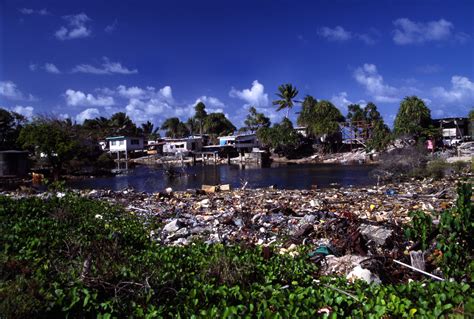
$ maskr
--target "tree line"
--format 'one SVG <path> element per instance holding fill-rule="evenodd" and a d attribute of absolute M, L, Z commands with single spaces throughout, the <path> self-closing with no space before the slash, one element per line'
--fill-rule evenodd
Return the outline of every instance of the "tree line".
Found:
<path fill-rule="evenodd" d="M 341 142 L 341 126 L 347 126 L 354 136 L 363 138 L 367 148 L 382 151 L 395 138 L 412 138 L 417 140 L 436 137 L 440 135 L 439 129 L 432 126 L 430 109 L 426 106 L 423 100 L 415 96 L 406 97 L 401 101 L 392 132 L 385 123 L 375 104 L 370 102 L 363 107 L 358 104 L 348 105 L 348 113 L 344 116 L 334 104 L 327 100 L 319 100 L 308 94 L 301 101 L 297 99 L 299 92 L 291 83 L 278 86 L 277 99 L 273 101 L 277 111 L 286 110 L 286 115 L 281 122 L 272 124 L 269 118 L 252 106 L 239 132 L 255 132 L 263 145 L 276 153 L 283 155 L 303 156 L 315 142 L 322 146 L 321 150 L 328 151 Z M 141 136 L 150 139 L 160 138 L 159 130 L 164 130 L 167 137 L 176 138 L 207 134 L 215 144 L 218 137 L 234 133 L 238 129 L 224 114 L 219 112 L 207 113 L 205 104 L 199 101 L 194 108 L 194 115 L 184 122 L 176 117 L 166 119 L 161 126 L 156 126 L 149 121 L 137 126 L 124 112 L 114 113 L 110 118 L 100 117 L 85 120 L 83 124 L 74 123 L 69 119 L 63 120 L 39 116 L 29 121 L 23 115 L 0 108 L 0 150 L 25 148 L 35 154 L 41 154 L 48 159 L 51 166 L 59 169 L 73 162 L 72 166 L 80 166 L 100 159 L 102 153 L 97 146 L 98 141 L 114 135 Z M 303 137 L 295 128 L 289 118 L 289 112 L 297 105 L 301 105 L 296 121 L 297 125 L 305 127 L 307 131 L 307 137 Z M 472 110 L 469 116 L 473 118 L 474 114 Z"/>

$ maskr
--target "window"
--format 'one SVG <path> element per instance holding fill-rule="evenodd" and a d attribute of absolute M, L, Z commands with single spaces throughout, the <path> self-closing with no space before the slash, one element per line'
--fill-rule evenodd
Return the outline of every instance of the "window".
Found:
<path fill-rule="evenodd" d="M 139 145 L 140 143 L 138 139 L 131 139 L 131 145 Z"/>
<path fill-rule="evenodd" d="M 124 140 L 120 140 L 119 143 L 119 145 L 124 145 Z"/>
<path fill-rule="evenodd" d="M 116 141 L 111 141 L 111 146 L 115 146 L 116 145 Z"/>

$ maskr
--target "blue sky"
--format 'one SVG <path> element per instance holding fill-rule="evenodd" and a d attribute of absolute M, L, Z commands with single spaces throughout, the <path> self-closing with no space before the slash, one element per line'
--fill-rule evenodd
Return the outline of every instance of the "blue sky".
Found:
<path fill-rule="evenodd" d="M 177 116 L 184 120 L 193 115 L 193 105 L 201 99 L 210 111 L 222 111 L 239 127 L 242 123 L 249 106 L 254 105 L 275 122 L 281 119 L 285 112 L 277 113 L 271 104 L 279 84 L 291 83 L 297 86 L 301 100 L 307 93 L 318 99 L 329 99 L 346 114 L 346 104 L 375 102 L 388 123 L 392 123 L 401 99 L 408 95 L 417 95 L 425 100 L 434 118 L 446 116 L 465 116 L 474 106 L 474 1 L 292 1 L 286 0 L 220 1 L 23 1 L 0 0 L 0 106 L 29 116 L 40 114 L 72 119 L 81 122 L 85 119 L 124 111 L 137 122 L 151 121 L 158 125 L 167 117 Z M 292 119 L 300 107 L 294 107 Z"/>

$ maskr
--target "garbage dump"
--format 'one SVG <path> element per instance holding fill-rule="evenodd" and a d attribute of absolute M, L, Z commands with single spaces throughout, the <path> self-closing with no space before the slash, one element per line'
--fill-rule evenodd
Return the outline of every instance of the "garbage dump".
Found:
<path fill-rule="evenodd" d="M 351 280 L 362 279 L 368 282 L 398 282 L 419 278 L 424 275 L 393 261 L 409 264 L 422 271 L 438 272 L 424 263 L 425 254 L 418 252 L 408 252 L 413 244 L 404 237 L 404 228 L 411 220 L 410 211 L 419 210 L 432 215 L 435 224 L 437 213 L 452 206 L 456 198 L 455 181 L 414 180 L 406 183 L 367 187 L 345 187 L 325 189 L 297 190 L 282 190 L 271 188 L 230 190 L 226 184 L 222 187 L 206 186 L 200 189 L 176 192 L 169 188 L 162 192 L 149 194 L 128 189 L 120 191 L 103 190 L 77 191 L 81 196 L 101 200 L 120 205 L 149 224 L 154 226 L 149 236 L 161 244 L 178 246 L 191 244 L 197 241 L 209 244 L 220 243 L 228 245 L 244 244 L 268 247 L 267 254 L 271 252 L 296 256 L 300 245 L 312 249 L 307 261 L 318 263 L 322 275 L 337 274 Z M 45 193 L 37 196 L 51 196 Z"/>

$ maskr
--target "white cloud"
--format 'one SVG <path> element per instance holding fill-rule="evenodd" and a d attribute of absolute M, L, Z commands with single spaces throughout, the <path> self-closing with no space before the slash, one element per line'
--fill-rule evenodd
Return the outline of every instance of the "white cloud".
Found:
<path fill-rule="evenodd" d="M 232 88 L 228 95 L 231 97 L 238 98 L 243 100 L 247 102 L 247 105 L 251 105 L 257 107 L 263 107 L 268 106 L 269 101 L 268 100 L 268 94 L 264 93 L 264 86 L 258 82 L 258 79 L 252 82 L 252 87 L 249 89 L 245 89 L 241 91 Z"/>
<path fill-rule="evenodd" d="M 376 41 L 374 39 L 371 35 L 364 33 L 362 34 L 356 34 L 356 37 L 363 42 L 368 45 L 371 45 L 375 44 Z"/>
<path fill-rule="evenodd" d="M 327 39 L 330 41 L 336 41 L 341 42 L 349 40 L 353 37 L 351 33 L 340 26 L 337 26 L 333 28 L 327 27 L 323 27 L 318 30 L 318 35 Z"/>
<path fill-rule="evenodd" d="M 60 40 L 68 40 L 80 38 L 85 38 L 90 36 L 92 32 L 87 23 L 92 20 L 84 13 L 80 13 L 80 14 L 64 16 L 63 18 L 68 22 L 68 26 L 61 26 L 55 33 L 56 38 Z"/>
<path fill-rule="evenodd" d="M 38 67 L 37 64 L 31 63 L 29 65 L 29 69 L 32 71 L 36 71 Z"/>
<path fill-rule="evenodd" d="M 353 39 L 361 41 L 368 45 L 372 45 L 375 44 L 376 40 L 380 35 L 380 32 L 375 29 L 371 29 L 366 33 L 357 33 L 349 31 L 345 29 L 341 26 L 337 26 L 332 28 L 326 26 L 318 29 L 318 36 L 325 38 L 329 41 L 338 42 L 345 42 Z"/>
<path fill-rule="evenodd" d="M 442 67 L 436 64 L 431 65 L 429 64 L 427 65 L 423 65 L 416 68 L 416 71 L 420 73 L 427 74 L 432 74 L 439 73 L 442 69 Z"/>
<path fill-rule="evenodd" d="M 103 57 L 103 61 L 104 61 L 100 67 L 93 66 L 88 64 L 82 64 L 75 66 L 72 70 L 73 73 L 85 73 L 101 75 L 116 74 L 135 74 L 139 71 L 136 69 L 131 70 L 125 67 L 119 62 L 111 62 L 107 57 Z"/>
<path fill-rule="evenodd" d="M 12 110 L 17 113 L 24 115 L 27 118 L 32 118 L 34 110 L 34 107 L 30 106 L 22 106 L 16 105 Z"/>
<path fill-rule="evenodd" d="M 26 95 L 18 89 L 15 83 L 11 81 L 0 81 L 0 96 L 2 96 L 8 99 L 13 100 L 23 100 L 32 101 L 36 100 L 36 98 L 30 94 Z"/>
<path fill-rule="evenodd" d="M 336 95 L 333 95 L 330 100 L 334 105 L 344 112 L 345 111 L 347 110 L 347 106 L 351 104 L 353 104 L 353 102 L 348 99 L 348 95 L 347 92 L 340 92 Z"/>
<path fill-rule="evenodd" d="M 76 120 L 77 122 L 82 124 L 86 119 L 93 119 L 100 116 L 100 111 L 96 108 L 88 108 L 76 115 Z"/>
<path fill-rule="evenodd" d="M 444 19 L 426 22 L 427 23 L 413 21 L 407 18 L 399 18 L 393 22 L 395 29 L 393 32 L 393 39 L 395 43 L 399 45 L 416 44 L 420 44 L 428 42 L 443 41 L 451 39 L 461 42 L 464 42 L 469 36 L 463 32 L 454 33 L 454 25 L 450 22 Z"/>
<path fill-rule="evenodd" d="M 119 85 L 115 91 L 108 89 L 103 89 L 102 92 L 111 92 L 112 95 L 116 93 L 120 96 L 125 98 L 132 99 L 132 98 L 144 100 L 145 99 L 157 99 L 162 101 L 166 101 L 168 103 L 173 103 L 174 99 L 172 94 L 172 90 L 170 86 L 165 86 L 157 91 L 154 87 L 149 86 L 145 88 L 141 88 L 136 86 L 128 87 L 123 85 Z"/>
<path fill-rule="evenodd" d="M 202 96 L 197 99 L 196 99 L 195 103 L 190 106 L 194 108 L 194 107 L 197 103 L 201 102 L 205 104 L 207 113 L 222 113 L 224 112 L 225 104 L 217 98 L 216 97 L 208 96 Z"/>
<path fill-rule="evenodd" d="M 364 86 L 368 94 L 369 94 L 373 97 L 375 101 L 383 103 L 393 103 L 399 101 L 399 90 L 396 88 L 389 85 L 385 84 L 382 76 L 378 73 L 377 68 L 374 64 L 364 64 L 363 66 L 356 69 L 354 73 L 354 77 L 358 83 Z"/>
<path fill-rule="evenodd" d="M 459 103 L 470 104 L 469 106 L 474 105 L 474 83 L 469 78 L 462 76 L 456 75 L 451 78 L 451 89 L 446 89 L 443 87 L 437 87 L 433 88 L 432 92 L 434 97 L 438 98 L 444 103 Z"/>
<path fill-rule="evenodd" d="M 36 10 L 28 8 L 21 8 L 20 7 L 19 12 L 25 15 L 41 15 L 43 16 L 52 14 L 48 11 L 48 10 L 44 8 L 42 9 Z"/>
<path fill-rule="evenodd" d="M 116 18 L 113 22 L 105 27 L 104 31 L 108 33 L 111 33 L 116 30 L 116 29 L 118 25 L 118 21 Z"/>
<path fill-rule="evenodd" d="M 69 88 L 65 93 L 66 103 L 70 106 L 109 106 L 114 105 L 114 101 L 113 97 L 107 96 L 99 96 L 95 97 L 91 94 L 87 94 L 80 91 L 76 91 Z"/>
<path fill-rule="evenodd" d="M 59 69 L 52 63 L 45 63 L 44 68 L 46 71 L 46 72 L 55 74 L 59 74 L 61 73 Z"/>

